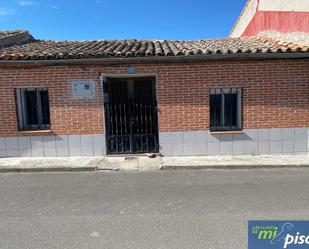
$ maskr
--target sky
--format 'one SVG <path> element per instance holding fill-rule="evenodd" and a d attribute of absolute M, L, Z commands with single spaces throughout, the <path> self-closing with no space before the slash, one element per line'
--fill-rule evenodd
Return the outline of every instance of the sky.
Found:
<path fill-rule="evenodd" d="M 126 0 L 77 0 L 73 1 L 69 0 L 0 0 L 0 30 L 13 30 L 20 29 L 29 30 L 32 35 L 38 39 L 55 40 L 85 40 L 108 39 L 160 39 L 187 40 L 217 38 L 222 38 L 227 37 L 245 4 L 246 0 Z"/>

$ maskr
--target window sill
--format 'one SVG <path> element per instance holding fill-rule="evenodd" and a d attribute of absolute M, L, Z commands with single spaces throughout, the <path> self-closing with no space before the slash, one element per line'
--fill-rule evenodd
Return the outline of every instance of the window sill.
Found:
<path fill-rule="evenodd" d="M 53 132 L 50 130 L 27 130 L 23 131 L 18 131 L 22 134 L 37 134 L 44 133 L 42 134 L 51 133 Z"/>
<path fill-rule="evenodd" d="M 241 134 L 245 132 L 242 130 L 238 130 L 240 131 L 214 131 L 209 133 L 214 135 L 218 134 Z"/>

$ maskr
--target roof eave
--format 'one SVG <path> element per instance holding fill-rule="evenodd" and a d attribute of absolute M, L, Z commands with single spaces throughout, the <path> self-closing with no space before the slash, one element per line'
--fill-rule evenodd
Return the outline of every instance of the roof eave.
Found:
<path fill-rule="evenodd" d="M 95 58 L 73 59 L 44 60 L 0 60 L 0 65 L 17 65 L 34 64 L 39 65 L 43 64 L 46 65 L 53 64 L 51 65 L 76 64 L 111 63 L 135 63 L 142 62 L 147 63 L 174 62 L 204 61 L 215 60 L 225 60 L 242 59 L 246 60 L 257 59 L 300 59 L 309 58 L 309 53 L 239 53 L 237 54 L 217 54 L 201 55 L 179 56 L 173 56 L 151 57 L 127 57 L 119 58 L 115 57 L 109 58 Z"/>

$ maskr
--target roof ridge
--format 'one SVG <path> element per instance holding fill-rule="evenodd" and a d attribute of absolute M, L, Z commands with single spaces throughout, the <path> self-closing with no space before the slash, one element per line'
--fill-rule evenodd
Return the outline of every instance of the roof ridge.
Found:
<path fill-rule="evenodd" d="M 187 39 L 189 40 L 181 39 L 145 39 L 130 38 L 126 39 L 99 39 L 79 40 L 62 40 L 42 39 L 35 39 L 35 41 L 44 42 L 64 43 L 74 43 L 93 42 L 123 42 L 127 41 L 134 42 L 191 42 L 210 41 L 220 41 L 231 40 L 248 39 L 246 38 L 219 38 L 199 39 Z"/>

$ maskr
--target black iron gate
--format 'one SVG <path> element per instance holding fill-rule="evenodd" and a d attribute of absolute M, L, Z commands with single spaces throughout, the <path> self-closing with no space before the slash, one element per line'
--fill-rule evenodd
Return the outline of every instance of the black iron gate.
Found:
<path fill-rule="evenodd" d="M 158 125 L 157 106 L 155 84 L 155 79 L 109 79 L 105 88 L 105 111 L 106 131 L 107 153 L 110 154 L 124 154 L 147 153 L 155 153 L 159 151 L 158 134 Z"/>

